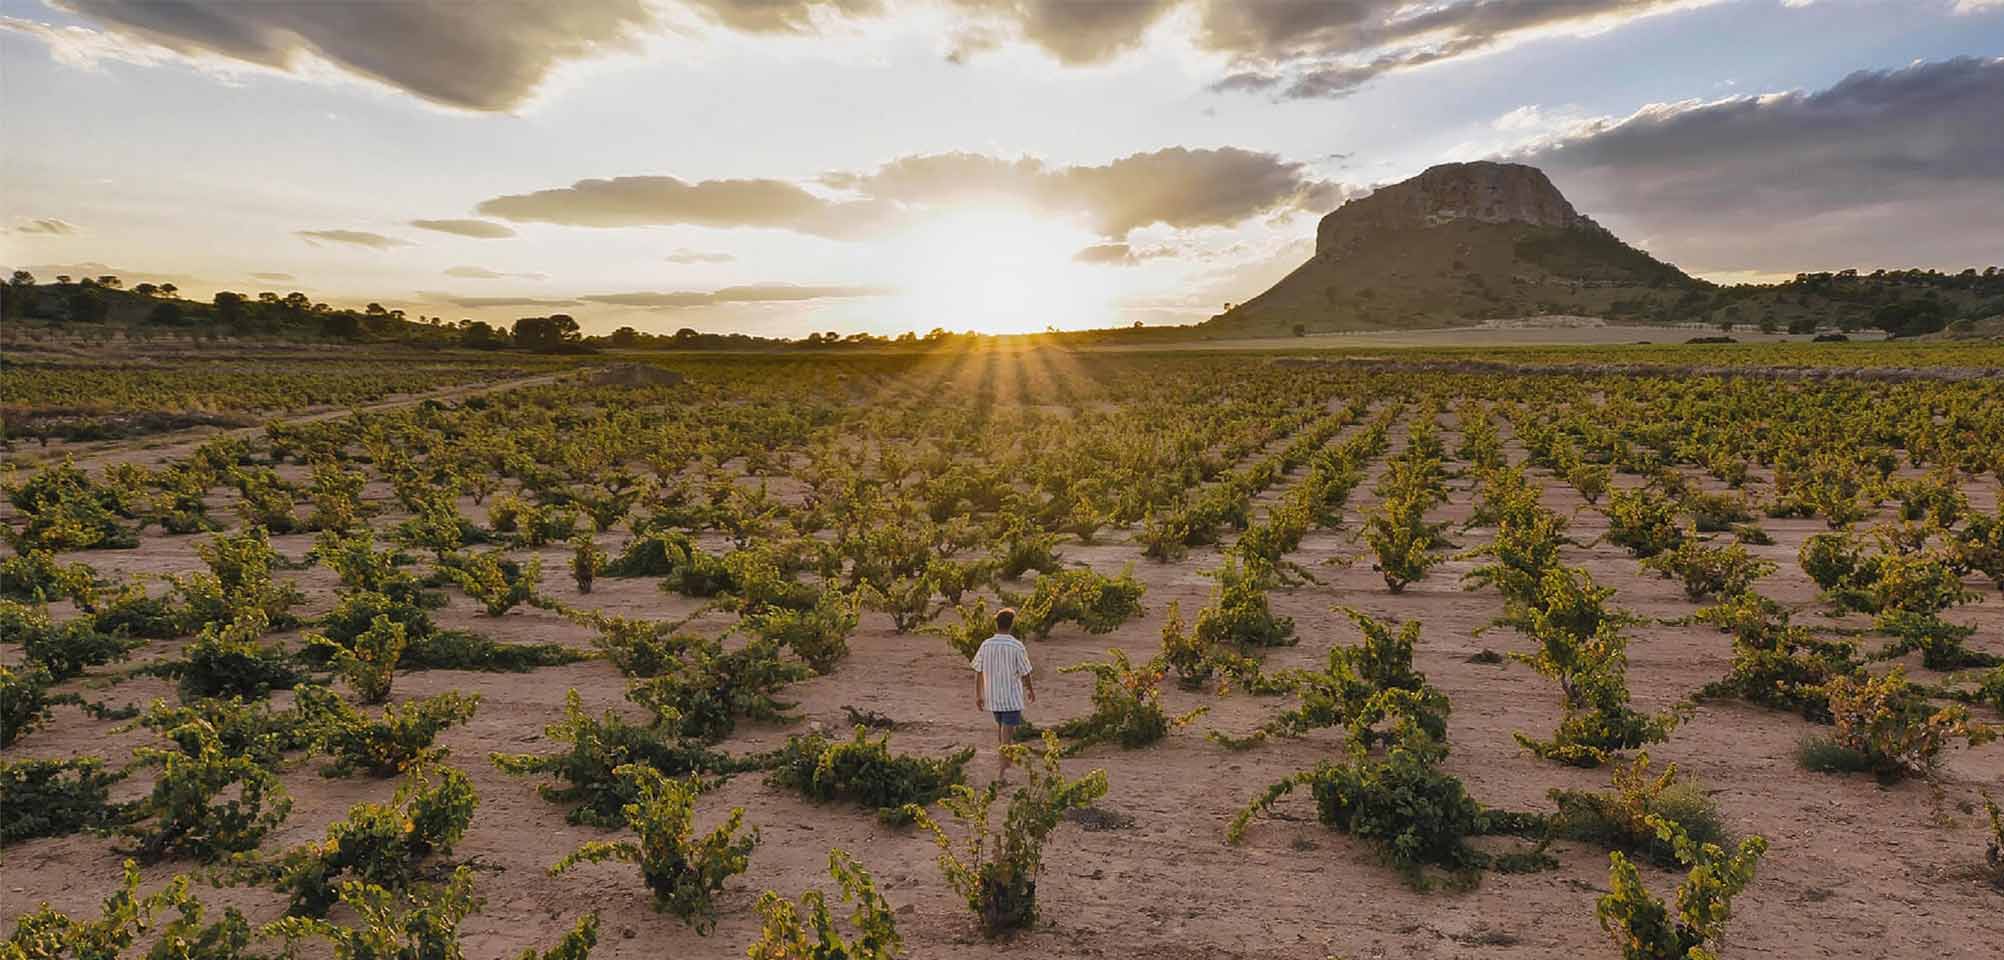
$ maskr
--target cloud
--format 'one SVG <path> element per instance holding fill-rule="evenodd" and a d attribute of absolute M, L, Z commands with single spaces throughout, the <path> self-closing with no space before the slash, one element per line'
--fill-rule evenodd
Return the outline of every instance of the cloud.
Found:
<path fill-rule="evenodd" d="M 512 296 L 461 296 L 435 291 L 420 291 L 419 295 L 429 301 L 441 302 L 467 309 L 518 307 L 548 308 L 553 307 L 576 307 L 584 305 L 582 300 L 563 298 L 543 298 Z"/>
<path fill-rule="evenodd" d="M 1577 206 L 1688 269 L 1790 270 L 1836 266 L 1992 265 L 2004 260 L 2004 153 L 2004 127 L 1987 121 L 2004 101 L 2004 59 L 1963 58 L 1853 73 L 1828 89 L 1652 104 L 1627 117 L 1584 120 L 1506 155 L 1544 168 Z"/>
<path fill-rule="evenodd" d="M 411 227 L 478 239 L 496 239 L 516 236 L 516 231 L 505 225 L 477 219 L 418 219 L 409 221 Z"/>
<path fill-rule="evenodd" d="M 585 301 L 598 304 L 656 309 L 676 309 L 738 303 L 766 303 L 884 296 L 894 292 L 888 288 L 868 286 L 799 285 L 773 283 L 726 287 L 712 292 L 642 292 L 590 295 L 579 298 Z"/>
<path fill-rule="evenodd" d="M 685 4 L 710 20 L 737 31 L 752 33 L 808 33 L 830 17 L 869 17 L 884 13 L 883 4 L 877 0 L 684 0 Z"/>
<path fill-rule="evenodd" d="M 34 218 L 23 220 L 8 231 L 15 234 L 36 237 L 51 237 L 70 236 L 76 234 L 79 229 L 76 225 L 57 218 Z"/>
<path fill-rule="evenodd" d="M 714 227 L 757 227 L 783 229 L 832 238 L 856 237 L 882 222 L 889 211 L 869 202 L 832 200 L 809 192 L 795 183 L 769 179 L 714 180 L 692 183 L 669 176 L 632 176 L 578 181 L 570 186 L 492 198 L 477 205 L 478 213 L 514 222 L 539 222 L 574 226 L 619 227 L 684 224 Z"/>
<path fill-rule="evenodd" d="M 454 266 L 443 271 L 446 276 L 469 279 L 519 279 L 542 280 L 547 278 L 546 274 L 529 272 L 513 273 L 495 271 L 484 267 L 467 265 L 468 266 Z"/>
<path fill-rule="evenodd" d="M 1254 216 L 1304 210 L 1324 213 L 1339 195 L 1339 187 L 1311 178 L 1306 165 L 1271 154 L 1228 147 L 1211 149 L 1170 148 L 1127 156 L 1099 165 L 1054 166 L 1034 157 L 1007 159 L 973 152 L 905 156 L 868 171 L 834 171 L 819 176 L 818 185 L 839 195 L 816 194 L 791 181 L 768 179 L 689 182 L 668 176 L 637 176 L 579 181 L 569 187 L 492 198 L 478 205 L 480 213 L 502 219 L 600 227 L 675 225 L 774 228 L 837 239 L 855 239 L 903 224 L 923 208 L 983 201 L 1027 203 L 1054 214 L 1080 217 L 1108 238 L 1124 236 L 1131 229 L 1159 223 L 1181 228 L 1232 224 Z"/>
<path fill-rule="evenodd" d="M 958 37 L 948 59 L 958 62 L 1001 43 L 1003 30 L 1048 52 L 1061 63 L 1073 66 L 1103 63 L 1141 45 L 1147 32 L 1166 14 L 1181 3 L 1177 0 L 949 0 L 949 6 L 972 16 L 974 21 Z"/>
<path fill-rule="evenodd" d="M 58 6 L 96 22 L 111 36 L 91 37 L 28 21 L 4 25 L 42 37 L 60 57 L 112 57 L 130 62 L 156 62 L 173 54 L 186 58 L 216 59 L 292 73 L 312 59 L 451 108 L 485 112 L 510 110 L 529 99 L 548 74 L 560 64 L 638 48 L 640 38 L 655 27 L 655 14 L 646 0 L 485 0 L 480 3 L 420 0 L 360 5 L 338 2 L 163 3 L 150 0 L 59 0 Z"/>
<path fill-rule="evenodd" d="M 376 249 L 383 249 L 413 245 L 408 241 L 371 232 L 340 229 L 306 230 L 296 231 L 297 235 L 316 245 L 320 242 L 327 242 L 361 246 Z"/>
<path fill-rule="evenodd" d="M 1175 252 L 1166 248 L 1136 250 L 1123 241 L 1089 246 L 1077 252 L 1073 258 L 1076 262 L 1099 265 L 1132 266 L 1144 260 L 1175 256 Z"/>
<path fill-rule="evenodd" d="M 293 274 L 281 272 L 255 272 L 248 275 L 252 278 L 256 279 L 276 282 L 285 281 L 293 281 L 297 279 Z"/>
<path fill-rule="evenodd" d="M 736 261 L 736 255 L 726 252 L 710 252 L 684 248 L 680 248 L 663 258 L 667 261 L 678 264 L 722 263 Z"/>

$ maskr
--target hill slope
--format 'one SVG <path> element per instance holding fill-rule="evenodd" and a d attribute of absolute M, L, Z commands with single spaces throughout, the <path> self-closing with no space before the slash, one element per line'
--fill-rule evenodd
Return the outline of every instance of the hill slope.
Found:
<path fill-rule="evenodd" d="M 1602 315 L 1647 311 L 1658 302 L 1674 303 L 1709 286 L 1626 244 L 1573 207 L 1539 170 L 1520 164 L 1479 162 L 1437 165 L 1412 178 L 1347 203 L 1319 223 L 1315 256 L 1267 291 L 1206 324 L 1240 335 L 1272 335 L 1299 325 L 1313 332 L 1442 326 L 1543 313 Z"/>

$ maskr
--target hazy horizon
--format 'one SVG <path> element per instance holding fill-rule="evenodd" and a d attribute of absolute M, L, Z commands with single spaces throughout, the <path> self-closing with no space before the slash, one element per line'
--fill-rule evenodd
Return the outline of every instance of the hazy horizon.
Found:
<path fill-rule="evenodd" d="M 2003 0 L 1489 3 L 1230 4 L 1217 0 L 1051 3 L 1028 0 L 750 0 L 172 5 L 85 0 L 0 0 L 0 183 L 0 262 L 11 268 L 175 281 L 187 294 L 299 290 L 341 306 L 373 300 L 415 315 L 491 320 L 566 311 L 596 334 L 621 326 L 798 336 L 809 331 L 1020 330 L 1195 321 L 1264 289 L 1312 253 L 1315 221 L 1342 201 L 1440 162 L 1497 157 L 1540 165 L 1580 211 L 1688 273 L 1724 282 L 1847 268 L 1966 268 L 2004 263 Z"/>

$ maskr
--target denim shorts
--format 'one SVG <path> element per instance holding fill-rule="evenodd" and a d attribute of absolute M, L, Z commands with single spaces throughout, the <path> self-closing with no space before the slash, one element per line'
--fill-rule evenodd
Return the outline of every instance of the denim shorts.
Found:
<path fill-rule="evenodd" d="M 1000 710 L 992 712 L 997 724 L 1007 727 L 1014 727 L 1023 724 L 1023 712 L 1019 710 Z"/>

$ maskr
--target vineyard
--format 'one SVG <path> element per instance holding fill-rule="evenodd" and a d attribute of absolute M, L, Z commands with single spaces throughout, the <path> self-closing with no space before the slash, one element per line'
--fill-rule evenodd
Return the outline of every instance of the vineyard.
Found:
<path fill-rule="evenodd" d="M 273 957 L 295 947 L 342 957 L 1426 957 L 1983 956 L 2004 935 L 2004 387 L 2004 347 L 1901 343 L 1304 354 L 1010 350 L 657 357 L 681 382 L 594 381 L 584 358 L 400 368 L 356 363 L 308 372 L 0 369 L 9 440 L 0 595 L 0 856 L 6 878 L 0 957 Z M 1037 697 L 1005 778 L 966 664 L 1007 606 L 1035 664 Z M 265 425 L 187 441 L 144 463 L 59 424 L 198 409 Z M 312 419 L 283 413 L 430 396 Z"/>

